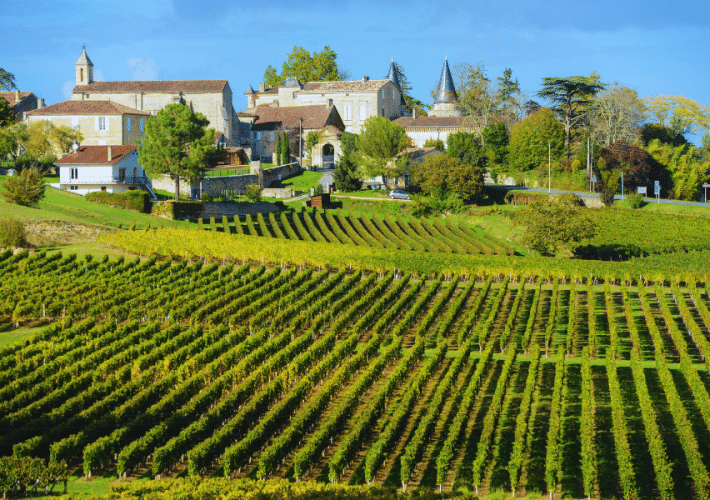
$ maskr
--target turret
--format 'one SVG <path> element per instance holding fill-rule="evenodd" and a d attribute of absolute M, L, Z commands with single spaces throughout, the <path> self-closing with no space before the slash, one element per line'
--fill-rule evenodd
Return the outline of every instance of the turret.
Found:
<path fill-rule="evenodd" d="M 93 64 L 87 54 L 84 45 L 82 53 L 75 65 L 76 67 L 76 85 L 87 85 L 93 82 Z"/>
<path fill-rule="evenodd" d="M 452 77 L 449 68 L 446 57 L 439 82 L 436 88 L 436 93 L 435 100 L 428 115 L 433 117 L 440 116 L 463 116 L 463 112 L 459 110 L 457 102 L 457 96 Z"/>

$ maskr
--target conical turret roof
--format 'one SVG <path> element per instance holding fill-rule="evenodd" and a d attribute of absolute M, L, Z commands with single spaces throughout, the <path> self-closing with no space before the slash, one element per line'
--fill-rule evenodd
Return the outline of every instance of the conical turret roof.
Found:
<path fill-rule="evenodd" d="M 75 64 L 78 65 L 84 65 L 93 66 L 93 64 L 90 59 L 86 53 L 85 47 L 84 46 L 82 53 L 79 58 Z"/>
<path fill-rule="evenodd" d="M 247 90 L 246 90 L 245 94 L 254 94 L 255 92 L 253 88 L 250 84 Z"/>
<path fill-rule="evenodd" d="M 387 78 L 389 80 L 401 91 L 401 88 L 394 61 L 392 59 Z"/>
<path fill-rule="evenodd" d="M 457 103 L 457 96 L 452 77 L 449 68 L 447 58 L 445 61 L 442 71 L 439 83 L 437 84 L 435 104 L 438 103 Z"/>

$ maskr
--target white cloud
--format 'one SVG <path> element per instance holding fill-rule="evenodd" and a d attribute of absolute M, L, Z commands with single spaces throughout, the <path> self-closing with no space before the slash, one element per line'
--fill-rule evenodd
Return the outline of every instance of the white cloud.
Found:
<path fill-rule="evenodd" d="M 130 58 L 126 60 L 127 66 L 133 71 L 132 80 L 136 81 L 139 80 L 143 81 L 148 80 L 157 80 L 160 72 L 160 65 L 151 57 L 147 57 L 143 58 Z"/>

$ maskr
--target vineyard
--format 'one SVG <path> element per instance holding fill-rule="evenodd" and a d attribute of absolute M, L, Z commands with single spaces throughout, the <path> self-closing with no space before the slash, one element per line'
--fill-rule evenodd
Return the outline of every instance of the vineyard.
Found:
<path fill-rule="evenodd" d="M 346 266 L 334 268 L 198 260 L 84 259 L 58 253 L 0 253 L 0 328 L 35 327 L 37 333 L 25 341 L 0 347 L 0 447 L 19 457 L 39 457 L 51 464 L 65 461 L 88 477 L 115 472 L 122 477 L 222 476 L 379 485 L 447 492 L 463 488 L 482 495 L 498 491 L 549 494 L 556 498 L 710 498 L 710 383 L 706 357 L 710 352 L 710 302 L 705 281 L 664 278 L 615 280 L 489 273 L 423 276 L 390 269 L 372 272 Z"/>
<path fill-rule="evenodd" d="M 507 242 L 478 231 L 473 225 L 464 222 L 456 223 L 450 220 L 418 218 L 411 217 L 407 220 L 399 216 L 393 217 L 386 213 L 382 218 L 378 215 L 346 216 L 326 210 L 314 210 L 300 212 L 259 214 L 254 218 L 247 213 L 244 223 L 238 220 L 231 225 L 225 216 L 219 224 L 213 217 L 208 228 L 199 220 L 200 226 L 216 232 L 311 242 L 330 243 L 385 249 L 442 253 L 512 255 L 516 252 Z"/>

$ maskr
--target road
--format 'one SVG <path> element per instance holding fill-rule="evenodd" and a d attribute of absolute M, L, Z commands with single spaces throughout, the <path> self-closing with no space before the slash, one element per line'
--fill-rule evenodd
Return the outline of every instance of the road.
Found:
<path fill-rule="evenodd" d="M 485 186 L 496 187 L 511 190 L 517 190 L 541 193 L 562 194 L 571 193 L 581 197 L 599 198 L 600 194 L 596 193 L 574 191 L 558 190 L 552 190 L 537 188 L 532 188 L 517 186 L 498 185 L 492 184 L 488 184 Z M 696 206 L 701 207 L 710 208 L 710 203 L 690 202 L 675 200 L 659 199 L 660 203 L 680 205 Z M 657 202 L 656 198 L 650 198 L 644 197 L 644 201 L 648 203 L 655 203 Z M 621 200 L 621 195 L 616 195 L 614 200 Z M 629 197 L 625 194 L 625 198 Z"/>

